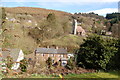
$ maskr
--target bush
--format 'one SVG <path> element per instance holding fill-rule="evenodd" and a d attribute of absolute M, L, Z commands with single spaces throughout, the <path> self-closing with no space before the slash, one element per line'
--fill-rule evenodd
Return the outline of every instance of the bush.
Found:
<path fill-rule="evenodd" d="M 52 64 L 52 60 L 51 57 L 48 57 L 48 60 L 46 60 L 46 64 L 48 65 L 48 68 L 51 68 Z"/>
<path fill-rule="evenodd" d="M 85 68 L 98 69 L 98 70 L 101 69 L 106 70 L 107 65 L 112 57 L 114 56 L 117 51 L 116 44 L 117 40 L 113 39 L 109 39 L 101 37 L 102 36 L 94 35 L 96 36 L 92 36 L 86 37 L 88 38 L 84 40 L 84 43 L 79 47 L 81 47 L 78 51 L 77 62 L 78 66 L 85 67 Z"/>
<path fill-rule="evenodd" d="M 66 67 L 67 68 L 71 70 L 75 68 L 75 61 L 74 57 L 71 57 L 68 61 Z"/>
<path fill-rule="evenodd" d="M 24 59 L 20 61 L 21 63 L 20 64 L 20 68 L 22 72 L 26 72 L 27 70 L 27 61 L 28 60 Z"/>

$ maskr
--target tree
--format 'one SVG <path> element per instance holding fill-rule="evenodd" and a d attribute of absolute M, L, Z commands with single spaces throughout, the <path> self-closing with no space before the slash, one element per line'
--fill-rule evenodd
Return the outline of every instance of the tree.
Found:
<path fill-rule="evenodd" d="M 54 37 L 59 36 L 61 31 L 60 32 L 61 28 L 59 22 L 58 22 L 56 17 L 54 13 L 50 13 L 49 15 L 48 13 L 46 24 L 47 22 L 48 26 L 46 28 L 45 36 L 49 38 L 49 39 L 52 38 L 56 38 Z"/>
<path fill-rule="evenodd" d="M 56 17 L 54 13 L 50 13 L 49 15 L 48 13 L 47 20 L 47 21 L 51 23 L 56 22 Z"/>
<path fill-rule="evenodd" d="M 115 47 L 116 41 L 115 39 L 104 38 L 100 36 L 96 35 L 92 36 L 86 37 L 88 38 L 84 40 L 84 42 L 80 47 L 80 48 L 77 53 L 78 53 L 77 60 L 78 67 L 79 66 L 86 68 L 99 69 L 107 70 L 106 69 L 106 67 L 110 60 L 115 54 L 117 52 L 117 48 Z"/>

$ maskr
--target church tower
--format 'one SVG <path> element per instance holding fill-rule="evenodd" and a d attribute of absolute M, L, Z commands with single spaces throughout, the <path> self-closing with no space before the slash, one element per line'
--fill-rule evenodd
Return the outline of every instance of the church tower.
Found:
<path fill-rule="evenodd" d="M 77 31 L 76 33 L 77 27 L 77 20 L 75 18 L 73 21 L 73 34 L 76 35 Z"/>

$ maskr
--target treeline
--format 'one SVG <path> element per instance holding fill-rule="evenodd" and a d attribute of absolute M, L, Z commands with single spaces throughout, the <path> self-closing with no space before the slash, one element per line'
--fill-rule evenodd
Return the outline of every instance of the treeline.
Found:
<path fill-rule="evenodd" d="M 75 13 L 74 16 L 79 15 L 86 17 L 90 17 L 102 20 L 104 19 L 104 17 L 97 14 L 93 12 L 89 12 L 91 13 Z"/>
<path fill-rule="evenodd" d="M 120 62 L 119 64 L 120 58 L 120 39 L 108 38 L 96 35 L 92 36 L 90 36 L 85 39 L 83 44 L 79 46 L 81 47 L 80 48 L 77 52 L 77 64 L 80 68 L 81 67 L 88 69 L 104 70 L 120 70 Z"/>
<path fill-rule="evenodd" d="M 106 19 L 111 19 L 116 18 L 120 20 L 120 13 L 111 13 L 113 14 L 108 14 L 106 15 Z"/>

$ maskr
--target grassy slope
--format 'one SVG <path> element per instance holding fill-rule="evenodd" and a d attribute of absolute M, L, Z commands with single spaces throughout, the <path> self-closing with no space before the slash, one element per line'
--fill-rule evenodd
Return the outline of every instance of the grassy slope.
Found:
<path fill-rule="evenodd" d="M 35 23 L 37 23 L 39 27 L 39 21 L 45 18 L 46 18 L 46 17 L 48 14 L 53 12 L 54 13 L 61 18 L 62 17 L 64 17 L 64 19 L 68 19 L 68 17 L 72 14 L 65 12 L 53 10 L 44 9 L 40 8 L 24 7 L 17 7 L 15 8 L 5 8 L 6 12 L 11 14 L 6 15 L 8 16 L 6 17 L 10 19 L 15 18 L 16 20 L 15 22 L 9 21 L 11 20 L 6 20 L 6 21 L 3 25 L 4 28 L 2 29 L 8 29 L 8 31 L 5 31 L 3 34 L 5 35 L 5 39 L 6 39 L 4 42 L 3 47 L 8 48 L 19 48 L 23 49 L 24 53 L 29 53 L 33 51 L 35 51 L 33 50 L 37 47 L 36 46 L 34 39 L 32 37 L 28 36 L 28 31 L 30 30 L 26 28 L 29 27 L 35 27 Z M 32 20 L 32 23 L 27 22 L 27 20 Z M 23 26 L 25 27 L 24 32 L 23 30 Z M 19 37 L 15 37 L 16 34 Z M 20 19 L 20 18 L 24 18 L 25 19 Z M 17 21 L 19 22 L 21 23 L 17 23 Z"/>
<path fill-rule="evenodd" d="M 74 35 L 71 34 L 67 35 L 57 38 L 44 41 L 43 42 L 41 45 L 43 46 L 50 45 L 48 46 L 55 45 L 63 47 L 68 47 L 68 49 L 70 52 L 69 47 L 75 48 L 79 48 L 79 45 L 83 42 L 83 38 L 85 38 L 81 36 L 77 36 L 75 35 Z"/>

